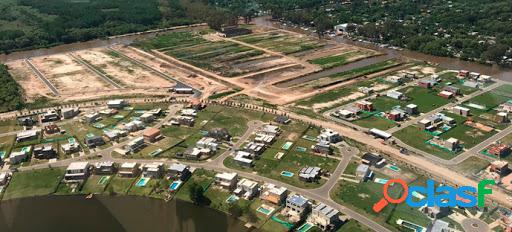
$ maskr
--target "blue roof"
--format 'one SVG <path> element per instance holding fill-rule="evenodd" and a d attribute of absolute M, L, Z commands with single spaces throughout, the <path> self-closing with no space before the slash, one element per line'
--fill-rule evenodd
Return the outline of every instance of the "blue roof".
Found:
<path fill-rule="evenodd" d="M 293 203 L 295 205 L 301 206 L 307 203 L 308 201 L 309 200 L 301 196 L 296 194 L 297 195 L 294 195 L 290 196 L 290 197 L 289 201 Z"/>

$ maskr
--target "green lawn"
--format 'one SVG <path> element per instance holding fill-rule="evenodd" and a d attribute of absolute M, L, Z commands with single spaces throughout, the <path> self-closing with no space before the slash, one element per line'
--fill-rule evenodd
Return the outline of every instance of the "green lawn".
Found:
<path fill-rule="evenodd" d="M 382 197 L 382 193 L 383 185 L 371 181 L 359 183 L 360 184 L 344 181 L 340 181 L 338 185 L 332 190 L 331 195 L 335 201 L 354 209 L 366 215 L 370 218 L 383 225 L 395 227 L 394 228 L 399 230 L 399 226 L 395 223 L 398 218 L 426 227 L 430 220 L 416 208 L 412 208 L 405 204 L 389 205 L 377 214 L 372 210 L 373 204 L 380 200 Z M 390 186 L 390 195 L 395 199 L 399 197 L 402 191 L 401 187 L 399 185 Z M 389 179 L 390 178 L 378 173 L 377 172 L 377 177 Z M 416 181 L 415 185 L 425 185 L 425 182 Z"/>
<path fill-rule="evenodd" d="M 173 33 L 162 34 L 153 38 L 135 42 L 135 46 L 143 48 L 147 50 L 165 48 L 180 47 L 185 45 L 190 46 L 206 42 L 200 35 L 193 34 L 189 32 L 171 32 Z"/>
<path fill-rule="evenodd" d="M 396 126 L 396 122 L 392 120 L 380 117 L 374 116 L 371 116 L 353 121 L 354 124 L 367 128 L 375 128 L 383 130 L 387 130 Z"/>
<path fill-rule="evenodd" d="M 467 118 L 457 115 L 451 113 L 443 112 L 448 116 L 454 118 L 457 122 L 457 126 L 447 132 L 442 134 L 440 137 L 444 139 L 449 139 L 447 138 L 453 137 L 459 139 L 463 144 L 464 148 L 468 149 L 482 142 L 496 133 L 496 131 L 494 131 L 487 133 L 469 126 L 463 124 Z"/>
<path fill-rule="evenodd" d="M 324 69 L 326 69 L 334 67 L 343 65 L 349 63 L 348 59 L 349 60 L 352 57 L 364 55 L 368 55 L 369 57 L 370 53 L 369 52 L 359 51 L 355 50 L 357 51 L 349 51 L 345 53 L 328 56 L 322 57 L 309 61 L 310 63 L 319 65 Z"/>
<path fill-rule="evenodd" d="M 285 54 L 290 54 L 309 50 L 319 48 L 325 46 L 324 42 L 306 37 L 300 37 L 292 34 L 281 32 L 277 32 L 273 31 L 268 33 L 249 35 L 236 37 L 235 39 L 248 43 L 256 45 L 265 48 L 278 52 Z"/>
<path fill-rule="evenodd" d="M 12 119 L 10 120 L 6 120 L 0 121 L 0 131 L 5 133 L 6 132 L 16 131 L 24 129 L 23 128 L 23 127 L 18 125 L 16 120 Z"/>
<path fill-rule="evenodd" d="M 19 198 L 34 196 L 46 195 L 54 193 L 60 182 L 64 174 L 64 169 L 54 168 L 56 169 L 43 169 L 32 171 L 27 171 L 14 173 L 11 183 L 9 184 L 3 197 L 4 200 L 8 199 Z"/>
<path fill-rule="evenodd" d="M 449 73 L 445 73 L 439 76 L 440 77 L 442 81 L 440 84 L 442 86 L 451 86 L 459 88 L 461 92 L 463 95 L 467 95 L 477 91 L 478 89 L 465 86 L 464 86 L 462 81 L 458 79 L 457 74 L 458 73 L 452 72 L 447 72 Z M 448 85 L 448 83 L 451 83 L 451 85 Z"/>
<path fill-rule="evenodd" d="M 434 137 L 433 136 L 421 130 L 417 126 L 411 125 L 413 126 L 406 127 L 394 133 L 393 136 L 394 136 L 403 142 L 413 147 L 437 156 L 444 159 L 450 159 L 454 158 L 457 154 L 446 151 L 430 145 L 424 142 Z"/>
<path fill-rule="evenodd" d="M 149 196 L 152 192 L 159 184 L 160 180 L 158 179 L 150 179 L 148 183 L 144 186 L 140 187 L 135 185 L 135 184 L 132 186 L 128 192 L 128 195 L 145 196 Z"/>
<path fill-rule="evenodd" d="M 106 187 L 113 177 L 111 176 L 106 176 L 105 177 L 109 177 L 109 180 L 104 184 L 100 184 L 99 182 L 102 177 L 103 177 L 105 176 L 96 175 L 91 175 L 87 180 L 84 185 L 81 191 L 81 192 L 85 194 L 94 193 L 96 194 L 103 193 Z"/>
<path fill-rule="evenodd" d="M 463 161 L 463 162 L 456 165 L 456 169 L 461 172 L 465 175 L 469 175 L 474 174 L 488 167 L 490 163 L 490 162 L 481 158 L 474 156 L 472 156 Z"/>
<path fill-rule="evenodd" d="M 380 96 L 373 100 L 370 101 L 374 103 L 375 108 L 379 111 L 384 112 L 391 110 L 394 106 L 400 106 L 404 109 L 407 104 L 415 104 L 418 106 L 418 110 L 422 113 L 426 113 L 449 103 L 450 103 L 450 100 L 437 96 L 438 90 L 431 90 L 424 88 L 413 86 L 398 90 L 410 99 L 405 101 L 396 100 L 386 96 Z"/>
<path fill-rule="evenodd" d="M 338 232 L 348 231 L 353 232 L 369 232 L 373 231 L 373 230 L 363 225 L 357 221 L 355 220 L 349 220 L 349 221 L 343 224 L 337 231 Z"/>
<path fill-rule="evenodd" d="M 111 188 L 114 193 L 121 195 L 126 195 L 130 189 L 133 184 L 134 186 L 135 181 L 136 181 L 140 178 L 126 178 L 115 175 L 110 181 L 108 189 L 109 188 L 110 189 Z"/>
<path fill-rule="evenodd" d="M 215 173 L 214 172 L 202 169 L 196 169 L 195 171 L 189 180 L 182 185 L 178 191 L 175 196 L 179 199 L 191 202 L 189 195 L 190 187 L 193 183 L 196 183 L 200 185 L 205 189 L 207 189 L 214 180 Z"/>

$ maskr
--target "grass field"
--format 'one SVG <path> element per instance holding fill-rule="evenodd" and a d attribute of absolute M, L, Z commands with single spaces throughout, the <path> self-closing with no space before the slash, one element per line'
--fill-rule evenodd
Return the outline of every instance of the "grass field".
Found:
<path fill-rule="evenodd" d="M 444 112 L 446 115 L 455 119 L 457 123 L 456 127 L 441 135 L 440 137 L 444 139 L 449 139 L 447 138 L 453 137 L 459 139 L 463 144 L 466 149 L 468 149 L 482 142 L 496 133 L 496 131 L 494 131 L 487 133 L 466 125 L 464 125 L 466 118 L 461 116 L 446 112 Z"/>
<path fill-rule="evenodd" d="M 33 196 L 48 195 L 54 193 L 60 182 L 64 174 L 64 169 L 59 169 L 42 169 L 33 171 L 29 171 L 21 172 L 14 173 L 11 183 L 9 184 L 3 197 L 3 200 Z"/>
<path fill-rule="evenodd" d="M 96 194 L 103 193 L 105 189 L 108 184 L 112 179 L 112 177 L 109 177 L 109 179 L 105 184 L 101 184 L 99 183 L 100 179 L 104 176 L 95 175 L 91 175 L 87 180 L 84 185 L 81 191 L 82 193 L 87 194 L 94 193 Z"/>
<path fill-rule="evenodd" d="M 392 120 L 375 116 L 368 116 L 361 119 L 356 120 L 351 123 L 367 128 L 375 128 L 383 130 L 387 130 L 396 126 L 396 122 Z"/>
<path fill-rule="evenodd" d="M 299 36 L 294 34 L 274 31 L 265 33 L 241 36 L 234 38 L 240 41 L 252 44 L 278 52 L 285 54 L 290 54 L 310 50 L 318 48 L 325 46 L 325 43 L 321 41 L 304 36 Z"/>
<path fill-rule="evenodd" d="M 485 169 L 491 163 L 488 161 L 475 156 L 473 156 L 468 158 L 461 163 L 456 166 L 456 170 L 457 170 L 465 175 L 470 175 L 478 172 L 481 170 Z"/>
<path fill-rule="evenodd" d="M 322 110 L 328 110 L 355 100 L 365 97 L 365 95 L 362 95 L 354 99 L 347 99 L 340 102 L 340 99 L 351 95 L 359 92 L 358 89 L 360 87 L 370 87 L 378 85 L 385 85 L 387 86 L 380 91 L 395 87 L 397 86 L 394 84 L 390 84 L 386 82 L 381 78 L 377 78 L 375 79 L 367 80 L 359 82 L 353 85 L 340 87 L 332 90 L 321 93 L 309 98 L 301 100 L 296 102 L 297 105 L 312 107 L 314 104 L 325 103 L 336 101 L 335 103 L 328 107 L 326 107 Z"/>
<path fill-rule="evenodd" d="M 357 51 L 350 51 L 345 53 L 322 57 L 309 61 L 310 63 L 319 65 L 324 69 L 326 69 L 346 64 L 350 62 L 349 60 L 351 57 L 367 55 L 371 55 L 370 52 L 360 51 L 355 50 Z"/>
<path fill-rule="evenodd" d="M 406 127 L 394 133 L 393 136 L 394 136 L 403 142 L 413 147 L 434 155 L 444 159 L 450 159 L 454 158 L 457 154 L 451 153 L 425 143 L 425 141 L 431 139 L 433 136 L 421 130 L 417 127 L 413 125 L 413 126 Z"/>
<path fill-rule="evenodd" d="M 448 86 L 452 86 L 460 89 L 460 90 L 463 95 L 467 95 L 477 91 L 478 89 L 465 86 L 463 84 L 457 77 L 457 73 L 453 72 L 447 72 L 449 73 L 445 73 L 439 76 L 440 77 L 442 81 L 441 86 Z M 452 83 L 449 85 L 448 84 L 448 83 Z"/>
<path fill-rule="evenodd" d="M 202 169 L 196 169 L 190 179 L 182 185 L 178 191 L 175 196 L 179 199 L 191 202 L 189 195 L 190 187 L 191 187 L 193 183 L 197 183 L 203 187 L 203 189 L 208 189 L 210 185 L 214 180 L 215 173 L 214 172 Z"/>
<path fill-rule="evenodd" d="M 403 110 L 407 104 L 414 104 L 418 106 L 418 110 L 422 113 L 426 113 L 449 103 L 450 103 L 450 100 L 437 96 L 437 91 L 419 87 L 414 86 L 412 87 L 407 87 L 398 91 L 402 93 L 410 99 L 402 101 L 385 96 L 380 96 L 373 100 L 370 101 L 374 103 L 375 108 L 379 111 L 384 112 L 391 110 L 394 106 L 401 106 Z"/>
<path fill-rule="evenodd" d="M 126 178 L 120 177 L 116 175 L 110 181 L 109 186 L 108 188 L 112 189 L 113 192 L 120 195 L 126 195 L 131 187 L 135 182 L 139 178 Z"/>
<path fill-rule="evenodd" d="M 366 215 L 382 225 L 391 226 L 398 230 L 399 228 L 395 221 L 400 218 L 417 224 L 426 227 L 430 220 L 416 208 L 412 208 L 405 204 L 389 205 L 377 214 L 372 209 L 374 203 L 380 200 L 382 193 L 383 185 L 370 181 L 359 183 L 360 184 L 344 181 L 340 181 L 338 185 L 331 191 L 331 195 L 335 201 L 354 209 Z M 397 185 L 390 187 L 390 193 L 391 197 L 399 197 L 402 191 L 401 187 Z M 389 179 L 384 175 L 377 173 L 377 177 Z M 415 183 L 415 185 L 424 185 L 424 183 Z"/>

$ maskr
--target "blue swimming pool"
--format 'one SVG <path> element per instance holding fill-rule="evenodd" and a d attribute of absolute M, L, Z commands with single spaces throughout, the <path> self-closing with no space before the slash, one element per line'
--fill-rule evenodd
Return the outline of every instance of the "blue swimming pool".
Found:
<path fill-rule="evenodd" d="M 142 178 L 138 180 L 136 184 L 137 187 L 143 187 L 149 182 L 150 178 Z"/>
<path fill-rule="evenodd" d="M 293 177 L 294 173 L 286 171 L 282 171 L 281 174 L 282 176 L 289 177 Z"/>
<path fill-rule="evenodd" d="M 169 187 L 170 190 L 172 191 L 176 191 L 182 183 L 182 181 L 174 181 L 174 183 L 173 181 Z"/>

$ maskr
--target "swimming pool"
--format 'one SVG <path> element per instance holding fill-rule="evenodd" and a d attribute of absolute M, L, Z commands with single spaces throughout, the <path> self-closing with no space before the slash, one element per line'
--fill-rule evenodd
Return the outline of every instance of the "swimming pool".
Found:
<path fill-rule="evenodd" d="M 99 185 L 106 185 L 108 181 L 110 178 L 110 176 L 102 176 L 98 182 Z"/>
<path fill-rule="evenodd" d="M 139 187 L 143 187 L 149 182 L 150 178 L 143 178 L 145 177 L 141 178 L 137 181 L 136 186 Z"/>
<path fill-rule="evenodd" d="M 294 173 L 286 171 L 282 171 L 280 174 L 283 176 L 288 177 L 293 177 Z"/>
<path fill-rule="evenodd" d="M 306 152 L 307 150 L 307 148 L 303 147 L 296 147 L 296 150 L 300 152 Z"/>
<path fill-rule="evenodd" d="M 226 203 L 230 204 L 238 200 L 240 198 L 235 195 L 231 195 L 226 199 Z"/>
<path fill-rule="evenodd" d="M 397 222 L 397 224 L 410 229 L 416 232 L 425 232 L 427 231 L 426 228 L 423 227 L 419 225 L 406 221 L 402 220 L 403 219 L 398 219 Z"/>
<path fill-rule="evenodd" d="M 262 205 L 261 206 L 257 208 L 257 212 L 259 212 L 268 216 L 269 215 L 275 210 L 273 207 L 268 206 L 264 204 Z"/>
<path fill-rule="evenodd" d="M 2 159 L 6 156 L 6 152 L 4 151 L 0 151 L 0 159 Z"/>
<path fill-rule="evenodd" d="M 393 171 L 398 172 L 400 172 L 401 169 L 393 165 L 389 165 L 388 168 Z"/>
<path fill-rule="evenodd" d="M 424 199 L 425 197 L 425 196 L 415 191 L 412 191 L 412 195 L 417 198 L 420 199 Z"/>
<path fill-rule="evenodd" d="M 169 187 L 170 190 L 172 191 L 176 191 L 179 187 L 180 185 L 181 187 L 182 181 L 178 181 L 180 180 L 172 182 L 170 186 Z"/>
<path fill-rule="evenodd" d="M 287 150 L 293 145 L 293 142 L 287 141 L 282 147 L 282 149 Z"/>
<path fill-rule="evenodd" d="M 375 178 L 374 182 L 381 184 L 385 184 L 389 181 L 387 179 L 377 178 Z"/>
<path fill-rule="evenodd" d="M 304 224 L 298 228 L 298 231 L 301 232 L 305 232 L 312 228 L 313 226 L 313 224 L 311 224 L 307 222 L 307 223 Z"/>

